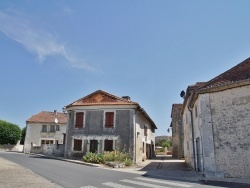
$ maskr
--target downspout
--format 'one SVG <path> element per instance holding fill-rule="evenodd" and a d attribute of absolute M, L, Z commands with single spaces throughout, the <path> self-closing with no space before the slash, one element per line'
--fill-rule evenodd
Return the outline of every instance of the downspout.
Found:
<path fill-rule="evenodd" d="M 135 122 L 136 114 L 136 109 L 134 110 L 133 119 L 133 125 L 134 129 L 133 127 L 134 133 L 134 163 L 136 163 L 136 141 L 137 137 L 136 126 L 136 120 Z"/>
<path fill-rule="evenodd" d="M 193 150 L 194 164 L 194 168 L 196 172 L 196 161 L 195 150 L 194 135 L 193 119 L 193 114 L 191 109 L 189 108 L 191 107 L 188 107 L 189 112 L 190 112 L 191 118 L 191 122 L 192 136 L 192 140 Z"/>
<path fill-rule="evenodd" d="M 189 101 L 188 109 L 190 113 L 191 117 L 191 123 L 192 135 L 192 139 L 193 151 L 194 165 L 194 170 L 196 171 L 197 170 L 196 165 L 196 161 L 195 150 L 194 135 L 194 131 L 193 120 L 193 116 L 192 109 L 191 111 L 189 104 L 190 106 L 190 102 Z M 193 92 L 191 99 L 192 99 L 194 93 Z"/>

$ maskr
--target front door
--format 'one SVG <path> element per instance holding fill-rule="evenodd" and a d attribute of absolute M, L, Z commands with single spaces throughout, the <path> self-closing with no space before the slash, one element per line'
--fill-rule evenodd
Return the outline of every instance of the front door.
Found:
<path fill-rule="evenodd" d="M 146 144 L 146 155 L 147 159 L 151 159 L 151 145 L 150 144 Z"/>
<path fill-rule="evenodd" d="M 98 148 L 98 141 L 96 140 L 90 140 L 90 152 L 94 153 L 97 152 Z"/>
<path fill-rule="evenodd" d="M 200 145 L 200 138 L 198 138 L 200 137 L 196 138 L 196 152 L 197 158 L 196 156 L 197 160 L 197 169 L 198 171 L 202 171 L 201 166 L 201 157 L 202 157 Z"/>

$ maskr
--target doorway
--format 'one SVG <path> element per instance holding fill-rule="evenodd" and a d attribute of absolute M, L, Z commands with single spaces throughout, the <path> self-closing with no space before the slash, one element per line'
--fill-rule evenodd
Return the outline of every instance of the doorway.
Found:
<path fill-rule="evenodd" d="M 96 140 L 90 140 L 90 152 L 95 153 L 97 152 L 98 148 L 98 141 Z"/>

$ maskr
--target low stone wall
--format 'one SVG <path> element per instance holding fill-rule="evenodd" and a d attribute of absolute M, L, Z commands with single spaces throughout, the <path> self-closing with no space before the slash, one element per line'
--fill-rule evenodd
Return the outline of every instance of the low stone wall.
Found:
<path fill-rule="evenodd" d="M 20 141 L 18 141 L 16 145 L 7 144 L 1 145 L 0 146 L 0 151 L 10 151 L 23 152 L 23 145 L 20 145 Z"/>
<path fill-rule="evenodd" d="M 55 144 L 51 145 L 47 145 L 45 144 L 41 146 L 31 146 L 31 151 L 30 151 L 31 153 L 42 154 L 51 156 L 62 157 L 64 156 L 64 151 L 65 145 L 62 144 L 58 145 Z"/>

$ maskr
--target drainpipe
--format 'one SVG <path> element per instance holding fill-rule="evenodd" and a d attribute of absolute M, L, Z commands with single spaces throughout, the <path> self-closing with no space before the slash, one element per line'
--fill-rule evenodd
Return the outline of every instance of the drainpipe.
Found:
<path fill-rule="evenodd" d="M 196 161 L 195 150 L 194 135 L 193 119 L 193 115 L 192 111 L 188 105 L 188 109 L 190 113 L 191 117 L 191 122 L 192 134 L 192 138 L 193 152 L 194 162 L 194 166 L 195 172 L 197 170 L 196 167 Z"/>
<path fill-rule="evenodd" d="M 134 137 L 134 163 L 136 163 L 136 147 L 137 149 L 136 142 L 137 138 L 136 123 L 136 119 L 135 121 L 136 117 L 136 109 L 134 110 L 133 119 L 133 123 Z"/>

